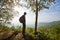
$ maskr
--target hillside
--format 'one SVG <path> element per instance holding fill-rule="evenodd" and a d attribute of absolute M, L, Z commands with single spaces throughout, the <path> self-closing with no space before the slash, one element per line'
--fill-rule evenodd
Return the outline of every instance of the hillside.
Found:
<path fill-rule="evenodd" d="M 34 39 L 41 40 L 60 40 L 60 25 L 58 26 L 59 25 L 54 25 L 50 27 L 48 26 L 44 26 L 38 27 L 38 31 L 36 37 L 35 36 L 34 32 L 34 28 L 28 27 L 26 27 L 26 32 L 25 37 L 22 33 L 22 31 L 21 28 L 22 30 L 21 26 L 17 27 L 18 28 L 13 27 L 1 26 L 0 27 L 0 40 L 36 40 Z M 60 24 L 60 21 L 56 22 L 53 22 L 51 23 Z"/>
<path fill-rule="evenodd" d="M 56 25 L 60 25 L 60 21 L 55 21 L 51 22 L 40 22 L 39 21 L 38 26 L 49 26 Z M 34 27 L 34 24 L 29 24 L 31 25 L 26 25 L 29 27 Z"/>
<path fill-rule="evenodd" d="M 38 26 L 47 26 L 58 25 L 60 24 L 60 21 L 52 21 L 54 22 L 44 23 L 38 23 Z"/>

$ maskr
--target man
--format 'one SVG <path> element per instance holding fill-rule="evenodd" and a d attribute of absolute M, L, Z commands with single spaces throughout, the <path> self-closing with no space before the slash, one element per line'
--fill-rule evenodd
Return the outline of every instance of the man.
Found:
<path fill-rule="evenodd" d="M 20 23 L 24 24 L 23 25 L 22 32 L 22 34 L 25 34 L 26 24 L 26 20 L 25 15 L 26 17 L 26 12 L 24 12 L 24 16 L 23 14 L 19 19 Z"/>

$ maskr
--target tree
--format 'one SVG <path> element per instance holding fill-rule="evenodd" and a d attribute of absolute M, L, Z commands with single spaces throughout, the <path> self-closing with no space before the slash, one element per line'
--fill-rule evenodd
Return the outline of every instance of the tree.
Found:
<path fill-rule="evenodd" d="M 8 8 L 2 8 L 0 14 L 0 20 L 3 22 L 0 24 L 4 24 L 3 25 L 7 23 L 10 24 L 10 20 L 12 20 L 13 16 L 13 14 L 11 14 Z"/>
<path fill-rule="evenodd" d="M 19 0 L 0 0 L 0 21 L 3 21 L 0 24 L 3 22 L 4 24 L 9 23 L 10 24 L 10 21 L 12 20 L 13 17 L 16 12 L 14 13 L 14 11 L 13 11 L 14 9 L 13 8 L 15 6 L 19 4 L 20 1 Z M 14 13 L 14 14 L 13 13 Z"/>
<path fill-rule="evenodd" d="M 8 0 L 0 0 L 0 21 L 2 18 L 2 23 L 1 24 L 5 25 L 7 23 L 11 24 L 10 23 L 9 21 L 12 19 L 13 15 L 10 11 L 11 11 L 11 9 L 8 5 L 8 3 L 7 5 Z"/>
<path fill-rule="evenodd" d="M 36 17 L 35 22 L 35 33 L 37 33 L 37 26 L 38 16 L 38 12 L 41 10 L 45 9 L 49 9 L 50 6 L 55 3 L 55 0 L 25 0 L 27 3 L 26 7 L 27 5 L 27 7 L 32 9 L 35 13 L 35 19 Z"/>

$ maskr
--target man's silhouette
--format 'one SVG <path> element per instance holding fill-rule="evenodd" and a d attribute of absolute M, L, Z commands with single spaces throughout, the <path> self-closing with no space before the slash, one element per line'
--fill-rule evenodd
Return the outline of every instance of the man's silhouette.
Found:
<path fill-rule="evenodd" d="M 26 12 L 24 12 L 24 16 L 23 14 L 19 19 L 20 23 L 24 24 L 23 25 L 22 32 L 22 34 L 25 34 L 26 24 L 26 17 L 25 19 Z"/>

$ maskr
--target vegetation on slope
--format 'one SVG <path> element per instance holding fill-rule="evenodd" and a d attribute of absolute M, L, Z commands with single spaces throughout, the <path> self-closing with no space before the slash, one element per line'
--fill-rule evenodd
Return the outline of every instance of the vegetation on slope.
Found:
<path fill-rule="evenodd" d="M 56 25 L 48 26 L 42 26 L 38 27 L 38 33 L 35 38 L 34 32 L 34 28 L 28 27 L 26 29 L 26 34 L 31 35 L 31 37 L 35 40 L 35 39 L 40 40 L 60 40 L 60 25 L 56 24 L 58 25 L 54 24 Z M 23 32 L 22 31 L 21 25 L 20 27 L 18 26 L 17 28 L 13 27 L 1 26 L 0 25 L 0 30 L 5 31 L 17 31 L 19 33 Z"/>

